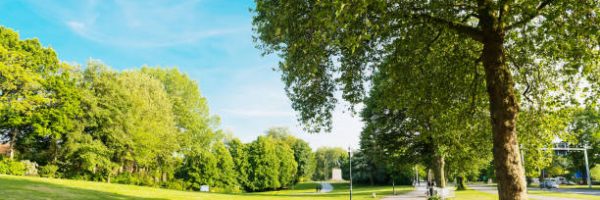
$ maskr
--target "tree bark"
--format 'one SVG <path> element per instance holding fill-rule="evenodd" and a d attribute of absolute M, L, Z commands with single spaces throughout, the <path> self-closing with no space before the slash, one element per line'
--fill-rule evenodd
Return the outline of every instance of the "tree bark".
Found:
<path fill-rule="evenodd" d="M 445 163 L 444 156 L 437 155 L 439 156 L 435 156 L 434 165 L 434 175 L 436 186 L 440 188 L 445 188 L 446 183 L 444 170 L 445 166 Z"/>
<path fill-rule="evenodd" d="M 457 177 L 457 189 L 455 190 L 465 190 L 467 189 L 464 176 L 460 175 L 458 176 Z"/>
<path fill-rule="evenodd" d="M 18 130 L 15 128 L 14 127 L 11 131 L 10 141 L 9 143 L 10 147 L 9 152 L 10 150 L 10 154 L 9 156 L 10 160 L 13 160 L 14 158 L 14 147 L 16 142 L 16 138 L 18 133 Z"/>
<path fill-rule="evenodd" d="M 493 135 L 493 151 L 498 191 L 500 200 L 522 200 L 527 199 L 526 184 L 524 177 L 524 171 L 521 164 L 516 128 L 516 121 L 518 110 L 518 103 L 514 89 L 514 81 L 507 65 L 503 46 L 504 42 L 504 34 L 502 25 L 497 22 L 491 10 L 482 10 L 480 13 L 481 17 L 480 22 L 483 33 L 483 50 L 481 58 L 485 69 L 486 81 L 490 104 L 490 110 Z"/>

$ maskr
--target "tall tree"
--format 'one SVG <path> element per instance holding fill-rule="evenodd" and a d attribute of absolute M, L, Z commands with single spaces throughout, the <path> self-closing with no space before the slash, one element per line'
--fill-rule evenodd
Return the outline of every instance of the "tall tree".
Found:
<path fill-rule="evenodd" d="M 251 191 L 254 187 L 250 184 L 252 184 L 249 180 L 249 175 L 252 171 L 251 172 L 250 164 L 248 160 L 248 155 L 247 146 L 238 139 L 235 138 L 227 142 L 228 149 L 233 160 L 235 166 L 235 170 L 238 174 L 237 178 L 237 182 L 242 186 L 245 191 Z"/>
<path fill-rule="evenodd" d="M 215 186 L 229 191 L 239 190 L 235 187 L 238 185 L 237 180 L 238 174 L 235 170 L 235 164 L 233 159 L 230 153 L 226 147 L 221 141 L 217 141 L 213 146 L 213 153 L 217 161 L 217 167 L 219 171 L 216 175 L 215 180 Z"/>
<path fill-rule="evenodd" d="M 34 126 L 36 120 L 33 119 L 41 106 L 52 103 L 51 92 L 45 83 L 47 79 L 54 79 L 55 74 L 60 74 L 60 70 L 64 69 L 65 65 L 60 64 L 55 52 L 50 48 L 43 48 L 37 39 L 27 40 L 21 40 L 16 32 L 4 27 L 0 27 L 0 133 L 4 141 L 7 141 L 10 146 L 10 158 L 13 159 L 15 152 L 15 144 L 19 138 L 29 135 L 34 131 L 42 131 L 39 124 Z"/>
<path fill-rule="evenodd" d="M 314 166 L 312 161 L 313 157 L 312 150 L 306 141 L 300 139 L 293 136 L 290 132 L 288 128 L 282 127 L 272 127 L 267 132 L 267 136 L 271 138 L 277 142 L 279 150 L 278 150 L 280 158 L 282 162 L 282 167 L 296 165 L 296 169 L 287 169 L 287 172 L 282 171 L 280 176 L 289 176 L 288 173 L 291 172 L 296 173 L 292 175 L 294 184 L 303 179 L 310 178 Z M 294 162 L 290 162 L 289 159 L 290 156 L 285 153 L 283 153 L 289 151 L 290 149 L 293 153 Z M 281 183 L 289 184 L 288 180 Z M 283 179 L 287 179 L 287 177 Z"/>
<path fill-rule="evenodd" d="M 299 139 L 292 144 L 292 149 L 294 153 L 294 158 L 297 164 L 297 168 L 294 183 L 302 182 L 305 181 L 310 180 L 314 171 L 314 155 L 312 149 L 306 141 Z"/>
<path fill-rule="evenodd" d="M 539 2 L 531 1 L 475 0 L 462 2 L 401 0 L 395 1 L 363 1 L 359 2 L 343 1 L 289 1 L 257 0 L 253 24 L 260 42 L 259 47 L 266 53 L 276 53 L 283 58 L 279 68 L 294 110 L 299 111 L 299 119 L 310 131 L 317 132 L 324 127 L 328 130 L 331 126 L 331 113 L 336 104 L 335 92 L 337 84 L 341 85 L 342 98 L 354 104 L 361 102 L 364 91 L 364 80 L 368 80 L 370 67 L 379 68 L 381 59 L 398 58 L 396 63 L 408 63 L 429 55 L 421 53 L 422 44 L 432 43 L 471 44 L 458 46 L 462 51 L 472 55 L 478 55 L 472 65 L 482 65 L 489 101 L 489 109 L 493 135 L 493 152 L 500 199 L 527 199 L 526 187 L 520 157 L 517 133 L 517 115 L 519 108 L 519 94 L 546 89 L 529 83 L 539 79 L 528 72 L 553 71 L 568 77 L 580 71 L 591 72 L 596 71 L 599 47 L 598 31 L 600 27 L 597 16 L 600 11 L 599 3 L 593 0 L 577 1 L 558 1 L 546 0 Z M 452 60 L 439 60 L 437 64 L 451 70 L 459 66 Z M 442 40 L 437 38 L 438 33 L 453 35 Z M 478 74 L 474 69 L 468 74 Z M 443 49 L 430 49 L 435 52 Z M 400 52 L 402 56 L 392 52 Z M 525 85 L 533 87 L 519 87 Z"/>
<path fill-rule="evenodd" d="M 315 172 L 313 175 L 313 180 L 328 180 L 332 178 L 332 168 L 341 168 L 343 163 L 348 157 L 348 152 L 342 148 L 336 147 L 331 148 L 329 147 L 321 147 L 316 150 L 315 155 Z"/>
<path fill-rule="evenodd" d="M 250 167 L 248 178 L 249 184 L 251 191 L 256 191 L 273 190 L 281 187 L 281 184 L 279 180 L 280 161 L 277 154 L 277 149 L 275 144 L 270 137 L 263 136 L 259 136 L 256 140 L 249 144 L 247 148 L 248 154 L 247 154 Z"/>
<path fill-rule="evenodd" d="M 182 133 L 180 137 L 182 145 L 182 154 L 186 151 L 191 151 L 195 148 L 209 147 L 211 142 L 215 139 L 215 130 L 218 124 L 219 120 L 216 116 L 211 116 L 209 112 L 207 101 L 201 94 L 197 82 L 191 79 L 185 74 L 174 68 L 142 67 L 141 71 L 161 81 L 172 105 L 173 112 L 178 130 Z"/>

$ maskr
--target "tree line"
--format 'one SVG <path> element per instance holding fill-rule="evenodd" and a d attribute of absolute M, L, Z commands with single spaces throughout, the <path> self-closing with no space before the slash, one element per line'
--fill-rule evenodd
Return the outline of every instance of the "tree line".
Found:
<path fill-rule="evenodd" d="M 116 71 L 98 61 L 92 60 L 83 68 L 60 61 L 53 49 L 43 47 L 37 39 L 21 40 L 16 32 L 0 26 L 0 135 L 3 144 L 10 146 L 0 165 L 0 173 L 22 174 L 26 167 L 19 164 L 16 160 L 27 160 L 39 164 L 39 175 L 66 178 L 154 186 L 198 191 L 202 185 L 209 185 L 212 191 L 261 191 L 287 188 L 300 181 L 310 180 L 314 169 L 314 154 L 308 143 L 291 135 L 286 128 L 273 128 L 252 142 L 246 144 L 219 129 L 219 117 L 210 114 L 206 99 L 201 94 L 196 82 L 175 68 L 143 67 L 132 70 Z"/>

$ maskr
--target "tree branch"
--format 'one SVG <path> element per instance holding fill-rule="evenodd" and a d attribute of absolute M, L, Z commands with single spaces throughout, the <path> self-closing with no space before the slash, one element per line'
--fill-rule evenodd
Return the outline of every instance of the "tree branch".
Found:
<path fill-rule="evenodd" d="M 536 8 L 535 12 L 524 18 L 520 21 L 514 23 L 506 27 L 506 30 L 509 30 L 518 27 L 522 26 L 528 23 L 536 17 L 539 16 L 541 10 L 543 9 L 551 3 L 552 3 L 553 0 L 545 0 L 539 4 Z"/>
<path fill-rule="evenodd" d="M 437 24 L 445 26 L 462 34 L 466 35 L 475 40 L 481 42 L 483 41 L 483 36 L 482 31 L 474 27 L 473 27 L 459 23 L 440 18 L 425 14 L 421 14 L 416 16 L 428 20 Z"/>

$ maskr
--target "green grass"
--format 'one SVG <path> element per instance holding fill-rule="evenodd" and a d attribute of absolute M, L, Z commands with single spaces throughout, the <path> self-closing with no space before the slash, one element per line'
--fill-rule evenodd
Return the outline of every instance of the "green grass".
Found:
<path fill-rule="evenodd" d="M 468 189 L 470 190 L 459 191 L 455 191 L 455 198 L 451 198 L 454 200 L 498 200 L 498 195 L 480 191 L 474 190 Z M 533 195 L 537 197 L 543 196 L 554 197 L 560 197 L 572 199 L 590 200 L 594 200 L 599 199 L 598 196 L 587 195 L 579 194 L 566 193 L 562 193 L 543 191 L 533 190 L 529 190 L 528 193 L 529 195 Z M 529 198 L 535 200 L 542 200 L 545 198 Z"/>
<path fill-rule="evenodd" d="M 237 199 L 246 200 L 267 200 L 290 199 L 339 200 L 348 198 L 348 183 L 333 183 L 334 187 L 333 191 L 329 193 L 314 194 L 316 183 L 302 183 L 295 186 L 293 190 L 287 190 L 253 193 L 228 194 L 214 193 L 206 193 L 172 190 L 149 187 L 83 181 L 62 179 L 48 179 L 44 178 L 0 175 L 0 199 L 7 199 L 106 199 L 110 200 L 119 199 L 198 199 L 221 200 Z M 374 200 L 371 196 L 374 191 L 377 195 L 376 200 L 392 193 L 392 186 L 355 186 L 353 192 L 353 198 L 358 200 L 365 199 Z M 411 186 L 396 186 L 397 193 L 404 193 L 412 190 Z"/>
<path fill-rule="evenodd" d="M 560 185 L 560 188 L 569 189 L 590 189 L 589 186 L 587 185 Z M 591 189 L 596 190 L 600 190 L 600 185 L 592 185 L 592 188 Z"/>
<path fill-rule="evenodd" d="M 559 197 L 567 198 L 572 199 L 591 200 L 596 200 L 600 198 L 598 196 L 586 195 L 582 194 L 564 193 L 553 192 L 536 190 L 528 190 L 528 194 L 533 195 L 540 196 Z"/>
<path fill-rule="evenodd" d="M 562 184 L 558 186 L 562 189 L 590 189 L 588 186 L 589 185 L 564 185 Z M 596 190 L 600 190 L 600 185 L 592 185 L 592 187 L 591 189 Z M 539 185 L 537 184 L 532 184 L 528 187 L 531 188 L 539 188 Z"/>
<path fill-rule="evenodd" d="M 454 200 L 497 200 L 498 198 L 498 196 L 497 195 L 484 192 L 470 189 L 466 190 L 458 191 L 455 191 L 455 198 L 451 198 Z"/>

